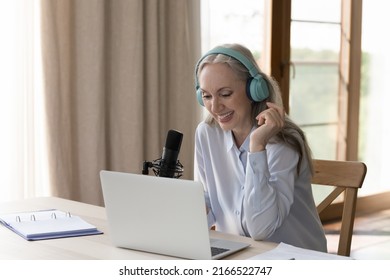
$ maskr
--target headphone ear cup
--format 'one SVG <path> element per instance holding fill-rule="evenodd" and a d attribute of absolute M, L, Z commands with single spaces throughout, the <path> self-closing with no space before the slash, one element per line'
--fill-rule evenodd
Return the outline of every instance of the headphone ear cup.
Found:
<path fill-rule="evenodd" d="M 266 81 L 261 75 L 257 75 L 257 76 L 248 80 L 247 85 L 247 94 L 249 99 L 256 102 L 260 102 L 264 100 L 269 97 L 269 91 L 268 86 Z"/>
<path fill-rule="evenodd" d="M 198 102 L 201 106 L 204 106 L 202 95 L 202 91 L 198 88 L 197 90 L 196 88 L 196 94 Z"/>

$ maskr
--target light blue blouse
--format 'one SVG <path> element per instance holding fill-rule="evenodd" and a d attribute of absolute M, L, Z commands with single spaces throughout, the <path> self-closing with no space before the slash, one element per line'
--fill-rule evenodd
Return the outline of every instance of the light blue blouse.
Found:
<path fill-rule="evenodd" d="M 302 161 L 300 174 L 297 175 L 298 153 L 283 143 L 269 143 L 263 152 L 249 153 L 249 135 L 239 149 L 235 144 L 231 131 L 223 131 L 218 125 L 212 126 L 203 122 L 198 125 L 195 135 L 195 180 L 201 181 L 204 186 L 206 204 L 209 210 L 208 215 L 209 226 L 215 225 L 217 230 L 238 235 L 249 236 L 256 240 L 263 240 L 287 243 L 299 247 L 327 252 L 327 246 L 323 228 L 316 210 L 311 187 L 311 175 L 306 157 Z"/>

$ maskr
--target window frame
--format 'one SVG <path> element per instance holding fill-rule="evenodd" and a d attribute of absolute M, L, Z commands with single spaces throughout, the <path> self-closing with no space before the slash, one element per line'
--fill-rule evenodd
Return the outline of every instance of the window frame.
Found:
<path fill-rule="evenodd" d="M 336 148 L 336 160 L 358 160 L 359 111 L 360 101 L 361 46 L 362 18 L 362 0 L 341 0 L 340 51 L 339 67 L 338 114 L 338 128 Z M 269 35 L 269 44 L 268 49 L 270 53 L 269 74 L 274 77 L 281 87 L 282 98 L 286 112 L 289 113 L 290 85 L 290 73 L 291 59 L 290 55 L 291 23 L 291 0 L 269 0 L 269 11 L 271 15 Z M 342 209 L 342 203 L 335 203 L 332 211 L 325 214 L 326 219 L 332 219 L 341 217 Z M 371 200 L 366 198 L 365 203 L 372 206 Z M 386 206 L 382 203 L 382 206 L 376 206 L 376 210 L 381 209 Z M 364 207 L 358 208 L 357 211 L 367 211 Z"/>
<path fill-rule="evenodd" d="M 362 0 L 341 0 L 341 15 L 340 48 L 339 98 L 338 108 L 339 118 L 338 127 L 336 159 L 341 160 L 358 160 L 359 109 L 360 101 L 360 80 L 361 48 Z M 282 98 L 286 112 L 289 113 L 289 108 L 290 66 L 292 65 L 290 56 L 291 22 L 291 0 L 269 0 L 269 13 L 271 14 L 270 23 L 270 36 L 268 49 L 270 53 L 269 69 L 269 74 L 274 77 L 281 87 Z"/>

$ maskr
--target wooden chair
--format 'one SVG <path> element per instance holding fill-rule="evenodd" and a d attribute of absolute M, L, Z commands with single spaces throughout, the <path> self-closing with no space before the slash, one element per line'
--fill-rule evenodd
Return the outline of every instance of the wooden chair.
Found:
<path fill-rule="evenodd" d="M 356 207 L 358 189 L 362 186 L 366 173 L 367 168 L 365 164 L 361 162 L 347 161 L 317 160 L 313 160 L 314 170 L 314 174 L 312 180 L 312 184 L 335 187 L 333 191 L 321 202 L 317 206 L 317 210 L 321 218 L 321 213 L 330 206 L 333 201 L 342 193 L 344 192 L 341 227 L 337 255 L 349 256 L 350 254 L 351 245 Z"/>

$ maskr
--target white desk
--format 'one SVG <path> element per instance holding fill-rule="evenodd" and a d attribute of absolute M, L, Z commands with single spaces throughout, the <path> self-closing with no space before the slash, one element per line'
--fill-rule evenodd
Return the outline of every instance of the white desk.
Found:
<path fill-rule="evenodd" d="M 65 260 L 69 259 L 78 260 L 88 259 L 92 260 L 97 259 L 101 259 L 105 260 L 112 259 L 116 260 L 127 259 L 142 260 L 175 259 L 171 257 L 114 247 L 111 243 L 110 234 L 107 223 L 105 208 L 69 200 L 52 197 L 44 197 L 12 202 L 0 203 L 0 213 L 7 213 L 48 209 L 56 209 L 71 213 L 81 217 L 88 222 L 96 226 L 100 230 L 105 234 L 97 235 L 36 241 L 27 241 L 15 233 L 0 224 L 0 259 L 10 260 L 17 259 Z M 255 241 L 250 238 L 219 233 L 211 230 L 211 238 L 220 238 L 245 242 L 252 244 L 249 248 L 225 258 L 227 259 L 246 259 L 276 247 L 275 243 Z"/>

